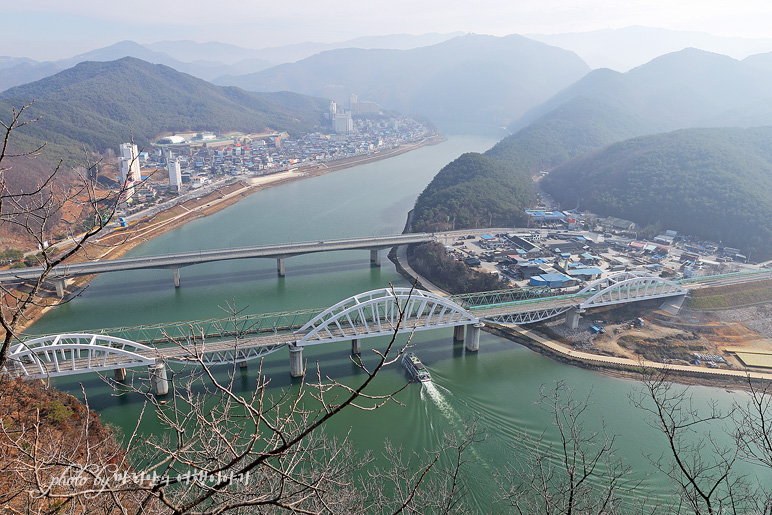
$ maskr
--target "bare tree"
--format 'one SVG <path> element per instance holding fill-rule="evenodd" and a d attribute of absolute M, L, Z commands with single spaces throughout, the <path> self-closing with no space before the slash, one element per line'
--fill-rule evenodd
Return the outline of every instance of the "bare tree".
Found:
<path fill-rule="evenodd" d="M 582 400 L 575 399 L 573 391 L 560 380 L 553 389 L 541 388 L 537 405 L 549 415 L 558 433 L 558 441 L 554 444 L 547 441 L 543 432 L 537 438 L 523 432 L 524 456 L 515 456 L 515 461 L 507 465 L 506 470 L 495 475 L 502 492 L 500 500 L 517 513 L 524 514 L 540 513 L 547 514 L 608 514 L 620 512 L 621 496 L 632 491 L 636 483 L 629 477 L 630 469 L 614 456 L 614 437 L 606 434 L 605 429 L 594 431 L 587 429 L 583 420 L 590 405 L 589 396 Z"/>
<path fill-rule="evenodd" d="M 746 513 L 749 506 L 753 504 L 750 486 L 744 476 L 736 470 L 740 449 L 731 443 L 721 442 L 721 435 L 732 434 L 732 429 L 724 424 L 731 419 L 732 413 L 720 410 L 714 400 L 702 405 L 696 404 L 687 386 L 671 383 L 667 371 L 649 371 L 643 378 L 641 391 L 631 397 L 632 404 L 650 415 L 650 425 L 662 434 L 666 441 L 666 450 L 658 455 L 648 455 L 649 460 L 677 486 L 681 506 L 690 513 L 701 514 Z M 683 508 L 672 508 L 679 511 Z"/>
<path fill-rule="evenodd" d="M 373 467 L 367 471 L 367 480 L 363 486 L 366 493 L 366 512 L 371 513 L 438 513 L 449 514 L 474 513 L 471 507 L 465 503 L 467 488 L 463 474 L 470 459 L 467 452 L 471 447 L 484 441 L 485 436 L 475 420 L 467 423 L 463 435 L 448 433 L 443 434 L 443 444 L 439 449 L 425 450 L 423 455 L 416 453 L 406 453 L 402 447 L 396 447 L 387 441 L 384 447 L 383 456 L 391 465 L 383 467 Z"/>
<path fill-rule="evenodd" d="M 12 175 L 17 173 L 13 165 L 25 159 L 33 159 L 39 157 L 44 144 L 30 151 L 14 152 L 13 136 L 26 126 L 39 120 L 25 118 L 25 112 L 33 102 L 13 110 L 10 121 L 0 121 L 0 224 L 22 235 L 41 251 L 36 256 L 40 273 L 23 289 L 0 285 L 0 326 L 4 331 L 0 346 L 0 371 L 6 364 L 11 346 L 18 342 L 18 328 L 24 323 L 29 309 L 41 305 L 41 292 L 53 269 L 71 259 L 80 252 L 103 231 L 114 215 L 118 206 L 118 199 L 127 192 L 128 185 L 123 185 L 117 190 L 105 190 L 99 187 L 95 171 L 99 163 L 84 152 L 85 164 L 72 170 L 65 170 L 63 161 L 59 161 L 52 169 L 30 187 L 24 188 L 12 185 L 20 182 L 10 180 Z M 70 234 L 67 244 L 62 246 L 49 246 L 48 242 L 52 240 L 56 230 L 56 223 L 64 216 L 75 210 L 80 211 L 77 221 L 78 233 Z"/>
<path fill-rule="evenodd" d="M 144 397 L 143 417 L 155 417 L 163 429 L 158 435 L 149 435 L 137 429 L 123 441 L 121 453 L 111 455 L 108 460 L 88 460 L 96 454 L 97 445 L 84 438 L 83 451 L 74 456 L 58 451 L 53 457 L 28 450 L 35 448 L 34 431 L 16 437 L 8 430 L 1 445 L 14 449 L 13 454 L 22 458 L 22 466 L 32 471 L 47 467 L 47 474 L 30 474 L 24 484 L 42 506 L 70 507 L 72 514 L 94 497 L 119 513 L 208 514 L 231 513 L 360 513 L 368 511 L 427 513 L 463 513 L 464 484 L 460 472 L 465 463 L 465 451 L 480 438 L 475 425 L 461 437 L 448 438 L 440 449 L 429 454 L 428 464 L 398 464 L 388 471 L 377 470 L 368 476 L 365 468 L 372 463 L 372 454 L 357 455 L 347 437 L 333 438 L 323 431 L 328 422 L 347 408 L 367 412 L 398 401 L 395 396 L 401 389 L 384 394 L 369 394 L 370 386 L 382 369 L 398 361 L 411 339 L 399 345 L 398 329 L 402 324 L 407 302 L 400 308 L 391 339 L 385 349 L 374 351 L 374 364 L 352 356 L 352 360 L 363 372 L 363 381 L 353 387 L 324 376 L 318 367 L 296 386 L 274 395 L 269 388 L 270 380 L 257 369 L 254 390 L 246 396 L 235 393 L 234 382 L 242 376 L 234 364 L 224 381 L 205 364 L 203 339 L 186 344 L 188 365 L 174 375 L 169 399 L 161 399 L 151 394 L 147 378 L 136 376 L 121 388 Z M 60 484 L 77 485 L 85 473 L 87 477 L 80 488 L 57 488 Z M 447 465 L 438 465 L 442 454 L 448 455 Z M 386 446 L 386 453 L 394 458 L 393 448 Z M 391 483 L 371 479 L 388 477 Z"/>
<path fill-rule="evenodd" d="M 736 403 L 733 416 L 734 426 L 734 436 L 742 459 L 748 462 L 762 471 L 756 493 L 754 497 L 757 514 L 772 515 L 772 485 L 769 480 L 769 476 L 772 472 L 772 383 L 768 381 L 757 381 L 748 376 L 748 398 L 746 403 Z"/>

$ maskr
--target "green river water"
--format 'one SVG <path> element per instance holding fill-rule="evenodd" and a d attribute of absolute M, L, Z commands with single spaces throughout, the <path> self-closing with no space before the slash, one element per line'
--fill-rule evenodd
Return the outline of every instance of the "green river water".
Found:
<path fill-rule="evenodd" d="M 630 406 L 628 396 L 638 384 L 554 362 L 509 341 L 482 332 L 479 353 L 467 353 L 452 341 L 452 329 L 417 333 L 414 348 L 435 379 L 432 386 L 410 385 L 398 398 L 406 406 L 390 405 L 375 412 L 348 411 L 331 423 L 330 432 L 341 434 L 351 428 L 351 438 L 358 449 L 379 449 L 386 438 L 411 450 L 430 448 L 440 442 L 442 431 L 461 432 L 465 421 L 477 416 L 489 439 L 472 450 L 474 461 L 467 472 L 471 501 L 481 512 L 506 510 L 490 503 L 496 492 L 491 471 L 502 468 L 521 447 L 521 431 L 536 435 L 545 430 L 548 441 L 557 441 L 546 414 L 534 406 L 541 385 L 551 386 L 562 379 L 581 396 L 593 393 L 586 424 L 597 429 L 604 420 L 609 432 L 617 435 L 617 453 L 636 470 L 642 482 L 635 495 L 650 497 L 671 491 L 668 482 L 655 472 L 644 455 L 664 451 L 663 438 L 647 426 L 645 416 Z M 188 224 L 136 248 L 131 255 L 150 255 L 179 251 L 400 233 L 415 199 L 440 168 L 466 151 L 485 151 L 504 135 L 497 128 L 445 127 L 446 141 L 385 160 L 258 192 L 228 209 Z M 329 306 L 353 294 L 393 285 L 408 286 L 384 255 L 381 268 L 371 268 L 367 251 L 346 251 L 288 258 L 285 278 L 277 278 L 275 260 L 247 260 L 198 265 L 181 269 L 182 287 L 174 289 L 171 271 L 137 271 L 109 274 L 95 278 L 81 296 L 44 316 L 29 332 L 38 334 L 225 316 L 220 306 L 230 302 L 250 314 Z M 135 423 L 141 406 L 138 398 L 113 396 L 96 375 L 55 380 L 57 386 L 80 397 L 80 381 L 85 387 L 91 407 L 106 420 L 128 429 Z M 363 376 L 350 362 L 348 342 L 307 348 L 303 354 L 310 364 L 318 360 L 324 373 L 353 385 Z M 286 349 L 267 356 L 263 369 L 275 388 L 291 387 Z M 401 387 L 408 377 L 400 366 L 391 366 L 380 375 L 375 388 L 382 392 Z M 716 397 L 726 406 L 741 393 L 698 387 L 692 390 L 698 401 Z M 384 346 L 385 339 L 362 340 L 364 357 L 370 348 Z M 254 378 L 246 374 L 237 386 L 249 390 L 254 384 Z M 148 423 L 145 431 L 159 430 Z"/>

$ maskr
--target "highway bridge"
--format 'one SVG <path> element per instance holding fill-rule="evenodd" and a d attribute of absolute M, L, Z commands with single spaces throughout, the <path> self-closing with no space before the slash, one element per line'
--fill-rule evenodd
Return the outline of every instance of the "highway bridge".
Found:
<path fill-rule="evenodd" d="M 56 285 L 58 296 L 63 296 L 67 279 L 88 275 L 131 270 L 154 269 L 169 269 L 173 271 L 175 288 L 180 286 L 180 268 L 197 264 L 228 260 L 260 258 L 275 258 L 277 262 L 277 271 L 279 276 L 285 276 L 285 259 L 302 254 L 348 250 L 370 250 L 370 263 L 375 266 L 380 266 L 380 250 L 406 244 L 427 242 L 433 240 L 434 236 L 428 233 L 417 233 L 344 239 L 278 244 L 226 249 L 205 250 L 172 254 L 77 263 L 68 263 L 54 268 L 47 278 Z M 40 266 L 0 271 L 0 283 L 15 282 L 35 279 L 44 271 Z"/>
<path fill-rule="evenodd" d="M 650 300 L 665 300 L 684 297 L 688 291 L 679 284 L 649 274 L 622 272 L 597 281 L 575 294 L 552 296 L 545 292 L 499 291 L 445 298 L 426 291 L 401 288 L 375 290 L 350 297 L 322 311 L 311 310 L 136 328 L 120 328 L 93 333 L 64 334 L 34 338 L 13 347 L 6 370 L 14 375 L 30 378 L 52 377 L 98 371 L 116 370 L 117 377 L 125 377 L 125 368 L 149 366 L 156 393 L 163 394 L 168 388 L 165 372 L 166 362 L 199 363 L 207 365 L 234 364 L 246 365 L 247 361 L 265 356 L 286 346 L 289 350 L 291 376 L 296 377 L 304 375 L 302 349 L 307 346 L 351 340 L 352 352 L 359 354 L 362 339 L 443 328 L 454 327 L 454 341 L 464 341 L 467 351 L 478 351 L 480 331 L 486 321 L 511 324 L 528 324 L 565 314 L 569 326 L 576 327 L 581 313 L 591 308 Z"/>

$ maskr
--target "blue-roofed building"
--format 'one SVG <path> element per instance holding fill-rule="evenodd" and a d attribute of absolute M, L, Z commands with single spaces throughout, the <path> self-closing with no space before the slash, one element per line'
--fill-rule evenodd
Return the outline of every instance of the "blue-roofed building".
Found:
<path fill-rule="evenodd" d="M 546 286 L 552 288 L 561 288 L 575 285 L 577 280 L 567 275 L 556 273 L 541 274 L 543 275 L 534 276 L 529 279 L 529 284 L 532 286 Z"/>
<path fill-rule="evenodd" d="M 566 217 L 563 213 L 555 211 L 545 211 L 529 210 L 525 210 L 525 213 L 531 217 L 534 222 L 552 222 L 565 221 Z"/>

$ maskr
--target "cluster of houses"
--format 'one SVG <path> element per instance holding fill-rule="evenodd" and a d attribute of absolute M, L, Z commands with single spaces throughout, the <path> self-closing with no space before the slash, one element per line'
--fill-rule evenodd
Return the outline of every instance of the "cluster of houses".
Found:
<path fill-rule="evenodd" d="M 236 134 L 220 137 L 210 133 L 180 136 L 168 136 L 155 143 L 153 152 L 142 156 L 146 166 L 166 167 L 172 159 L 180 163 L 182 183 L 194 187 L 202 186 L 212 175 L 264 175 L 356 156 L 367 155 L 377 151 L 386 150 L 419 141 L 430 134 L 429 128 L 410 117 L 379 117 L 375 118 L 355 118 L 353 131 L 343 134 L 310 133 L 294 140 L 286 133 L 277 133 L 258 137 Z"/>
<path fill-rule="evenodd" d="M 704 264 L 718 266 L 727 261 L 745 261 L 739 250 L 708 242 L 697 242 L 670 230 L 649 241 L 606 233 L 601 227 L 596 232 L 527 230 L 493 235 L 484 234 L 476 238 L 473 245 L 467 245 L 466 237 L 462 237 L 447 248 L 470 267 L 483 267 L 496 272 L 521 286 L 544 287 L 554 289 L 572 288 L 597 280 L 604 274 L 630 270 L 637 270 L 674 278 L 680 271 L 686 277 L 699 275 Z M 629 225 L 619 219 L 607 222 L 624 228 L 615 230 L 629 235 Z M 551 221 L 560 218 L 553 213 Z M 493 262 L 493 267 L 484 265 Z"/>

